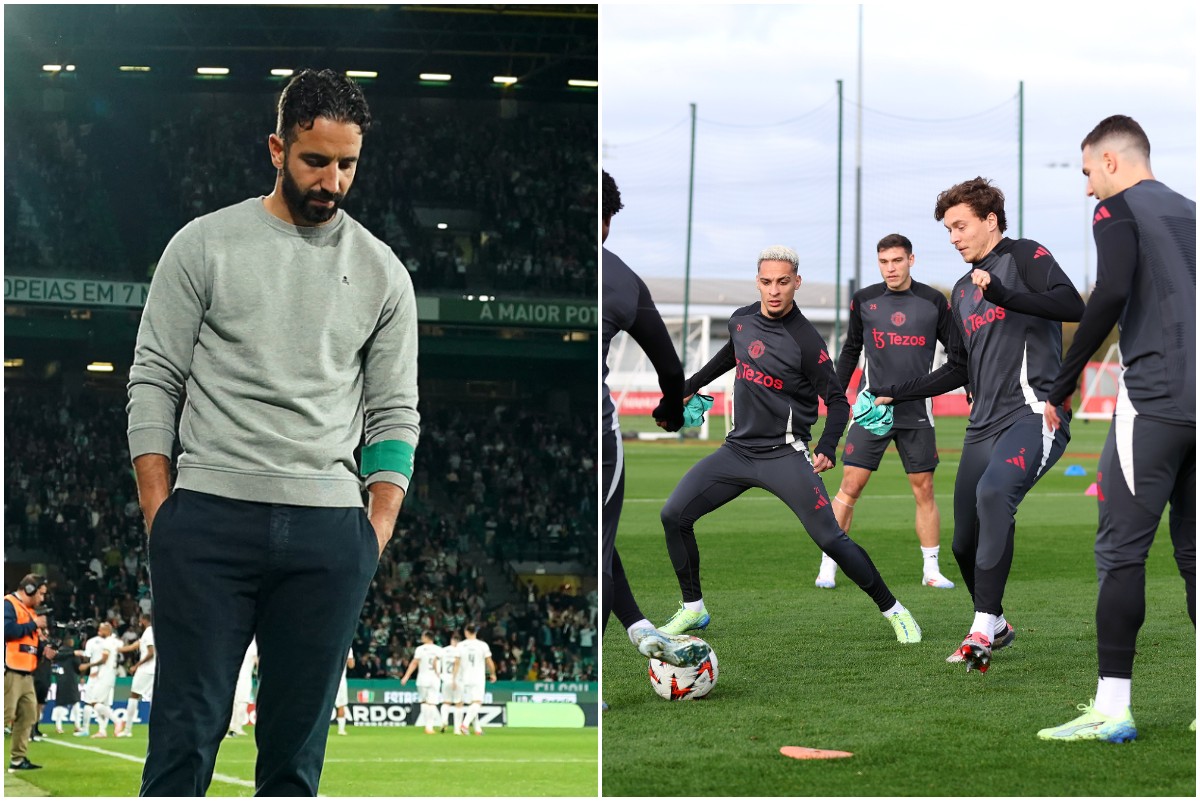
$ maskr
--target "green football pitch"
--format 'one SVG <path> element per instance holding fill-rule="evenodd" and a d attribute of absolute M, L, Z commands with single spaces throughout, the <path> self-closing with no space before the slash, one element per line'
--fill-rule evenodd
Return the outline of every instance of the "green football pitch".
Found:
<path fill-rule="evenodd" d="M 331 732 L 319 791 L 323 796 L 595 796 L 597 792 L 597 729 L 487 729 L 485 736 L 426 735 L 421 728 L 350 728 L 346 737 Z M 138 726 L 132 739 L 88 739 L 51 735 L 50 741 L 30 744 L 30 758 L 44 769 L 6 775 L 5 796 L 137 796 L 145 753 L 145 727 Z M 209 796 L 253 796 L 255 749 L 253 737 L 228 739 L 222 743 Z"/>
<path fill-rule="evenodd" d="M 821 553 L 789 511 L 769 494 L 754 489 L 697 524 L 706 607 L 714 619 L 702 635 L 719 655 L 719 682 L 706 700 L 668 703 L 650 688 L 645 664 L 614 617 L 603 641 L 603 696 L 611 708 L 602 718 L 604 795 L 1035 796 L 1195 796 L 1197 736 L 1188 729 L 1196 715 L 1196 642 L 1164 517 L 1147 568 L 1147 618 L 1139 637 L 1132 698 L 1139 739 L 1127 744 L 1041 742 L 1035 732 L 1074 718 L 1096 690 L 1094 534 L 1097 520 L 1096 499 L 1087 496 L 1109 423 L 1076 421 L 1069 451 L 1025 499 L 1018 512 L 1014 563 L 1004 599 L 1006 615 L 1019 634 L 1014 645 L 997 654 L 986 676 L 944 661 L 968 631 L 974 613 L 952 554 L 952 491 L 965 420 L 938 420 L 941 464 L 935 475 L 942 534 L 941 569 L 959 585 L 951 591 L 922 587 L 911 492 L 893 448 L 857 504 L 851 537 L 865 547 L 894 593 L 913 612 L 923 629 L 923 643 L 902 646 L 868 597 L 840 573 L 834 591 L 813 587 Z M 626 496 L 617 545 L 642 612 L 658 624 L 677 608 L 679 593 L 658 518 L 663 502 L 687 469 L 715 447 L 714 443 L 670 441 L 626 444 Z M 853 758 L 800 762 L 779 754 L 784 745 L 843 750 Z M 841 466 L 825 474 L 826 488 L 835 493 Z M 1071 464 L 1087 469 L 1084 478 L 1063 475 Z"/>

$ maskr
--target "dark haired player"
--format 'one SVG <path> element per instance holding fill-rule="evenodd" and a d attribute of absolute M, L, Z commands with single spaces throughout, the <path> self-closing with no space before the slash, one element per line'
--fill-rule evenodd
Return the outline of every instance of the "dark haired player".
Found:
<path fill-rule="evenodd" d="M 1127 116 L 1115 115 L 1100 122 L 1081 143 L 1086 193 L 1099 201 L 1092 222 L 1098 257 L 1097 282 L 1071 347 L 1050 392 L 1043 415 L 1048 428 L 1061 426 L 1059 411 L 1072 394 L 1087 361 L 1118 322 L 1122 369 L 1114 415 L 1097 471 L 1099 520 L 1095 549 L 1099 588 L 1096 613 L 1099 677 L 1095 698 L 1078 719 L 1038 732 L 1044 740 L 1125 742 L 1137 737 L 1131 710 L 1131 683 L 1137 634 L 1145 618 L 1145 562 L 1166 505 L 1170 503 L 1169 528 L 1178 569 L 1184 581 L 1187 610 L 1195 626 L 1195 525 L 1196 338 L 1195 268 L 1196 203 L 1156 181 L 1150 169 L 1150 141 L 1139 124 Z"/>
<path fill-rule="evenodd" d="M 678 431 L 683 425 L 683 370 L 666 327 L 644 282 L 616 255 L 604 247 L 602 256 L 604 382 L 602 399 L 603 555 L 603 624 L 605 628 L 613 610 L 633 643 L 643 655 L 677 665 L 695 663 L 707 652 L 684 639 L 665 636 L 652 625 L 637 605 L 615 545 L 615 541 L 622 508 L 625 481 L 623 451 L 617 411 L 608 386 L 608 357 L 610 342 L 621 331 L 627 332 L 649 357 L 658 375 L 663 398 L 653 413 L 656 422 L 667 431 Z M 602 241 L 606 241 L 612 218 L 623 206 L 617 184 L 605 170 L 602 175 Z"/>
<path fill-rule="evenodd" d="M 921 642 L 921 630 L 911 614 L 894 598 L 865 551 L 840 529 L 818 474 L 834 467 L 837 446 L 851 411 L 822 338 L 793 301 L 802 280 L 798 274 L 798 256 L 793 249 L 776 245 L 759 253 L 756 281 L 761 301 L 736 310 L 728 322 L 730 341 L 683 386 L 688 396 L 736 367 L 734 395 L 736 422 L 724 445 L 687 471 L 661 511 L 667 546 L 683 595 L 680 610 L 660 629 L 672 635 L 707 627 L 710 619 L 702 598 L 699 553 L 693 526 L 700 518 L 731 501 L 752 487 L 761 487 L 782 500 L 798 518 L 809 535 L 877 605 L 902 643 Z M 829 408 L 822 438 L 810 453 L 810 428 L 817 418 L 819 397 Z"/>
<path fill-rule="evenodd" d="M 417 406 L 417 317 L 411 279 L 393 252 L 339 208 L 353 182 L 371 116 L 361 89 L 338 72 L 304 70 L 293 77 L 279 97 L 276 129 L 266 142 L 277 175 L 273 191 L 198 218 L 174 235 L 157 267 L 145 305 L 129 382 L 129 446 L 148 529 L 158 670 L 141 794 L 156 796 L 204 796 L 231 715 L 238 669 L 253 638 L 259 649 L 256 794 L 316 796 L 329 730 L 329 712 L 362 605 L 408 487 L 419 428 Z M 174 492 L 170 492 L 170 459 L 176 440 L 176 409 L 187 391 L 177 435 L 182 448 Z M 371 501 L 363 509 L 363 479 Z"/>
<path fill-rule="evenodd" d="M 899 234 L 889 234 L 877 243 L 877 259 L 883 281 L 857 291 L 851 301 L 847 336 L 837 363 L 838 382 L 849 391 L 854 369 L 865 346 L 867 359 L 861 384 L 901 382 L 930 373 L 938 340 L 946 347 L 952 338 L 959 338 L 946 298 L 937 290 L 910 277 L 915 260 L 910 239 Z M 940 515 L 934 496 L 933 473 L 939 462 L 930 400 L 899 403 L 895 405 L 892 431 L 879 436 L 852 422 L 846 437 L 841 484 L 832 501 L 839 526 L 849 534 L 855 506 L 873 472 L 877 470 L 889 443 L 894 440 L 916 500 L 915 526 L 922 555 L 922 585 L 951 590 L 955 585 L 941 573 L 939 563 L 940 541 Z M 824 553 L 815 586 L 828 589 L 835 586 L 836 563 Z"/>
<path fill-rule="evenodd" d="M 994 650 L 1012 643 L 1016 632 L 1004 617 L 1002 599 L 1013 556 L 1016 508 L 1031 488 L 1060 458 L 1070 437 L 1065 424 L 1054 433 L 1043 425 L 1042 411 L 1062 358 L 1061 322 L 1080 320 L 1084 302 L 1046 247 L 1030 239 L 1007 239 L 1003 192 L 980 177 L 942 191 L 936 202 L 935 218 L 945 224 L 952 245 L 972 269 L 955 284 L 951 298 L 952 318 L 964 337 L 949 342 L 947 363 L 928 375 L 900 384 L 870 386 L 879 403 L 907 401 L 935 396 L 970 383 L 974 397 L 955 485 L 953 551 L 976 610 L 968 636 L 947 660 L 986 673 Z"/>

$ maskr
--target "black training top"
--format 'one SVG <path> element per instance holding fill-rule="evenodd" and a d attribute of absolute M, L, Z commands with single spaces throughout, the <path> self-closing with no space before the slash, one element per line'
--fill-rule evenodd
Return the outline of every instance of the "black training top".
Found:
<path fill-rule="evenodd" d="M 1092 226 L 1098 254 L 1097 282 L 1073 342 L 1048 399 L 1058 406 L 1072 393 L 1087 362 L 1117 322 L 1120 326 L 1119 344 L 1124 371 L 1118 387 L 1117 413 L 1127 412 L 1169 422 L 1195 424 L 1196 390 L 1195 338 L 1196 334 L 1196 204 L 1157 181 L 1147 179 L 1097 204 Z"/>
<path fill-rule="evenodd" d="M 893 397 L 898 401 L 935 396 L 970 382 L 973 400 L 965 442 L 982 440 L 1029 414 L 1040 414 L 1061 365 L 1062 342 L 1061 321 L 1079 321 L 1085 305 L 1071 282 L 1046 248 L 1033 240 L 1004 238 L 979 262 L 970 267 L 992 273 L 986 292 L 973 285 L 970 270 L 954 286 L 951 297 L 952 316 L 963 336 L 960 342 L 948 345 L 948 363 L 928 375 L 894 386 L 871 386 L 870 391 L 878 396 Z"/>
<path fill-rule="evenodd" d="M 913 281 L 907 290 L 893 291 L 883 282 L 866 287 L 855 293 L 851 300 L 848 333 L 836 366 L 839 383 L 848 390 L 861 352 L 866 348 L 866 361 L 861 386 L 898 384 L 931 372 L 937 340 L 948 348 L 952 338 L 959 338 L 947 299 L 938 291 L 923 283 Z M 930 428 L 933 424 L 931 401 L 927 399 L 895 403 L 893 427 L 899 429 Z"/>
<path fill-rule="evenodd" d="M 677 430 L 682 426 L 683 404 L 683 370 L 670 337 L 646 285 L 618 256 L 602 248 L 603 324 L 603 394 L 602 398 L 603 432 L 615 430 L 619 424 L 607 381 L 609 370 L 607 362 L 610 343 L 619 331 L 627 331 L 650 359 L 658 375 L 664 398 L 655 415 L 661 414 Z"/>
<path fill-rule="evenodd" d="M 818 416 L 818 398 L 824 399 L 828 411 L 824 431 L 815 451 L 836 463 L 836 450 L 849 418 L 850 407 L 822 337 L 796 306 L 779 319 L 767 318 L 761 312 L 758 302 L 734 311 L 728 323 L 730 341 L 710 361 L 685 383 L 685 396 L 695 392 L 729 370 L 735 368 L 734 414 L 727 442 L 759 455 L 783 456 L 811 440 L 810 428 Z"/>

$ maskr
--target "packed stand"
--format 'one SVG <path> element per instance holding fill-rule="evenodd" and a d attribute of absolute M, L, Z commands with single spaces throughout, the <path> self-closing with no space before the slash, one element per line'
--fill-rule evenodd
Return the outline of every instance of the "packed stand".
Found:
<path fill-rule="evenodd" d="M 532 412 L 510 414 L 499 408 L 493 421 L 457 410 L 425 417 L 415 477 L 394 537 L 381 561 L 355 635 L 358 677 L 401 676 L 424 628 L 446 634 L 470 619 L 481 623 L 480 637 L 491 644 L 500 679 L 586 680 L 596 672 L 595 596 L 530 595 L 523 589 L 512 602 L 488 601 L 512 596 L 513 586 L 489 587 L 480 555 L 497 565 L 513 558 L 576 562 L 585 576 L 595 574 L 594 435 L 578 434 L 568 422 Z M 11 385 L 5 387 L 5 548 L 42 551 L 61 572 L 52 571 L 49 602 L 54 620 L 111 620 L 118 635 L 132 641 L 139 612 L 151 609 L 144 530 L 126 440 L 125 394 L 91 393 L 74 397 L 48 389 Z"/>
<path fill-rule="evenodd" d="M 419 292 L 594 297 L 596 282 L 596 130 L 594 118 L 526 104 L 518 118 L 499 119 L 492 104 L 484 115 L 477 105 L 438 115 L 403 110 L 378 100 L 373 107 L 377 127 L 366 137 L 362 164 L 345 203 L 346 210 L 394 250 L 410 272 Z M 146 282 L 170 237 L 193 218 L 271 190 L 275 176 L 265 142 L 272 126 L 261 110 L 253 111 L 218 102 L 172 114 L 159 110 L 82 117 L 64 112 L 16 115 L 5 142 L 6 258 L 9 273 Z M 448 231 L 434 227 L 443 212 L 453 221 Z"/>

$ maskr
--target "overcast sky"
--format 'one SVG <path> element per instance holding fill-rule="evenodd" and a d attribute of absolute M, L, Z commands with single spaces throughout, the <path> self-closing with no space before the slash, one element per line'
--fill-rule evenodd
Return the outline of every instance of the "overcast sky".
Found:
<path fill-rule="evenodd" d="M 1114 113 L 1129 114 L 1143 125 L 1152 143 L 1152 166 L 1158 179 L 1193 199 L 1196 195 L 1196 16 L 1190 6 L 1150 3 L 1142 14 L 1090 6 L 996 5 L 904 3 L 868 4 L 863 15 L 862 283 L 878 282 L 874 243 L 896 230 L 914 241 L 917 279 L 949 288 L 965 269 L 932 212 L 938 191 L 979 174 L 992 179 L 1006 193 L 1010 237 L 1019 232 L 1046 245 L 1081 290 L 1086 270 L 1095 281 L 1095 256 L 1088 223 L 1095 202 L 1085 197 L 1078 142 L 1098 121 Z M 696 168 L 691 264 L 694 277 L 748 277 L 748 292 L 758 250 L 773 243 L 793 245 L 801 254 L 801 273 L 811 281 L 834 281 L 837 250 L 837 79 L 844 80 L 842 276 L 853 275 L 859 11 L 855 5 L 778 5 L 638 6 L 605 4 L 600 8 L 603 164 L 620 186 L 625 207 L 614 220 L 607 245 L 643 275 L 683 276 L 687 239 L 690 103 L 697 103 Z M 1024 215 L 1018 215 L 1018 82 L 1024 81 Z"/>

